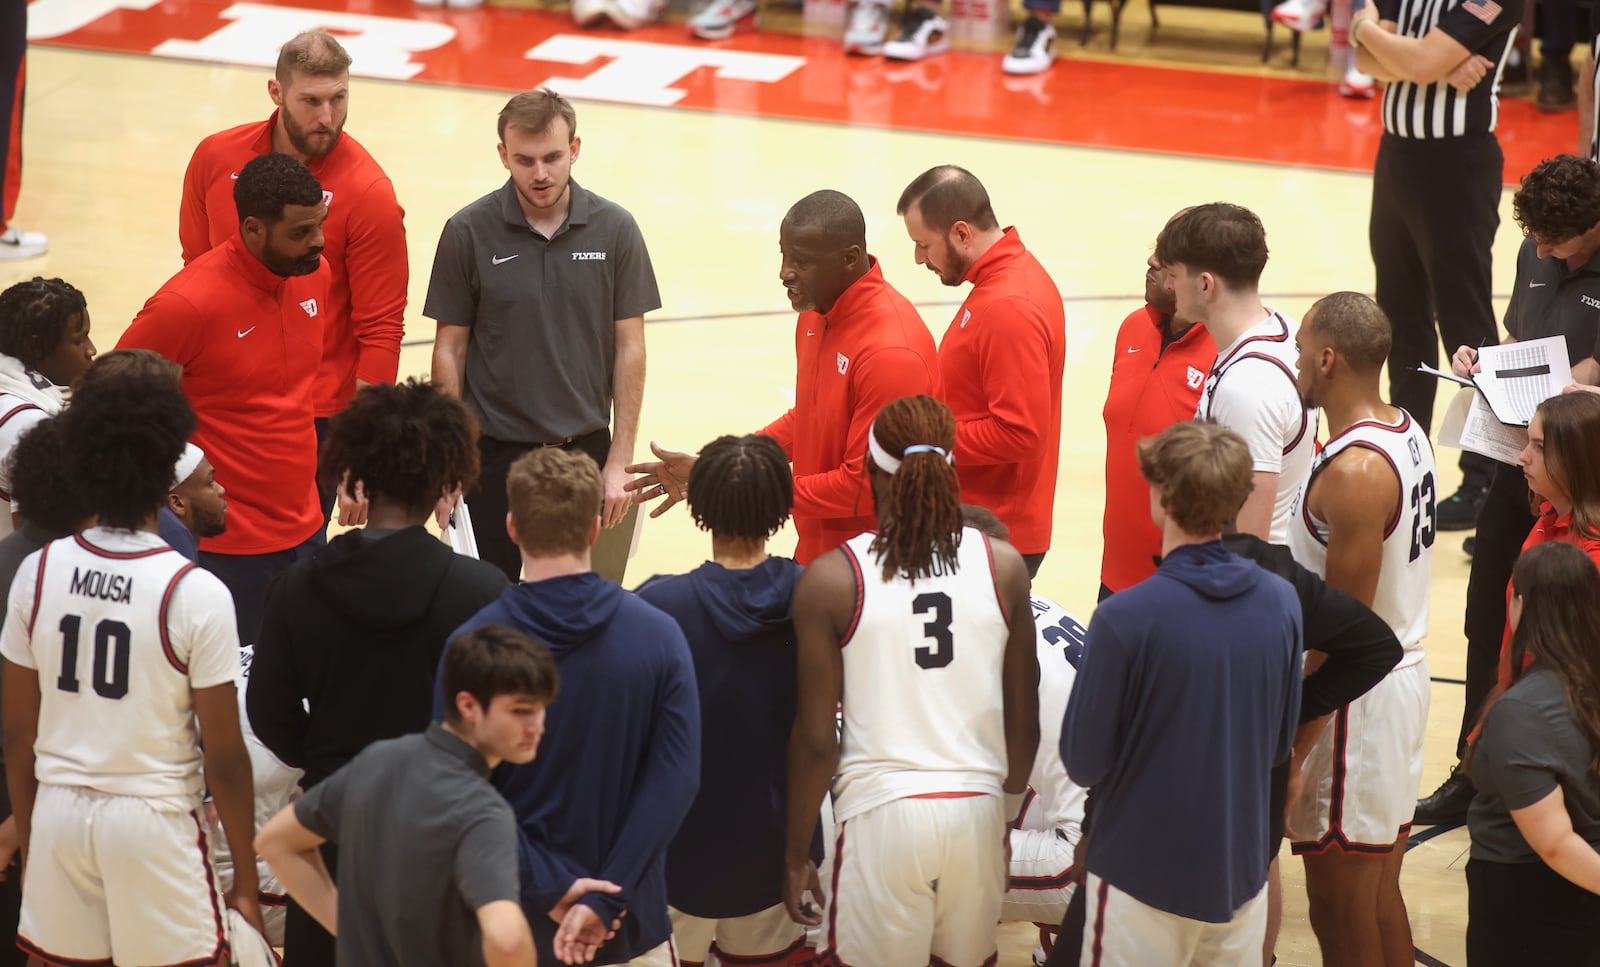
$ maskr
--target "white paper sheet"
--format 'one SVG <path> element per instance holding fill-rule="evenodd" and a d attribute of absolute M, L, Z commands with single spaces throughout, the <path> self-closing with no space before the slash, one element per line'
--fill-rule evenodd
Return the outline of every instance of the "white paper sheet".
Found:
<path fill-rule="evenodd" d="M 464 497 L 458 503 L 451 515 L 450 522 L 443 535 L 444 539 L 456 553 L 478 559 L 479 554 L 471 519 Z"/>
<path fill-rule="evenodd" d="M 1481 372 L 1475 375 L 1474 384 L 1489 407 L 1502 423 L 1524 427 L 1530 423 L 1536 407 L 1545 400 L 1562 392 L 1573 380 L 1564 336 L 1554 336 L 1481 348 L 1477 354 Z"/>
<path fill-rule="evenodd" d="M 1462 388 L 1451 401 L 1438 430 L 1438 442 L 1443 445 L 1478 453 L 1509 465 L 1517 466 L 1520 453 L 1527 444 L 1528 435 L 1525 427 L 1507 425 L 1499 420 L 1477 392 L 1471 388 Z"/>

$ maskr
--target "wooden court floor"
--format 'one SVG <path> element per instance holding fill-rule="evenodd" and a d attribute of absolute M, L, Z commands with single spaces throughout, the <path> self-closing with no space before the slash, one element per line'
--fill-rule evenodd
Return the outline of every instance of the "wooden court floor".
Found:
<path fill-rule="evenodd" d="M 1086 620 L 1092 612 L 1101 544 L 1103 432 L 1100 416 L 1116 325 L 1140 304 L 1144 260 L 1164 219 L 1184 205 L 1223 198 L 1252 207 L 1264 218 L 1272 254 L 1263 285 L 1269 304 L 1298 316 L 1316 297 L 1338 289 L 1372 290 L 1366 241 L 1367 175 L 656 109 L 585 103 L 579 109 L 583 149 L 574 173 L 582 183 L 632 210 L 650 246 L 665 305 L 647 324 L 649 364 L 642 437 L 677 448 L 696 448 L 719 433 L 752 431 L 785 408 L 793 381 L 792 318 L 777 279 L 777 226 L 788 205 L 818 187 L 843 189 L 866 211 L 870 244 L 890 281 L 917 304 L 937 337 L 963 295 L 916 266 L 893 204 L 904 184 L 933 163 L 958 162 L 986 181 L 1003 224 L 1012 224 L 1053 274 L 1068 303 L 1067 375 L 1054 541 L 1036 588 Z M 52 252 L 35 262 L 0 264 L 0 286 L 37 274 L 67 278 L 87 294 L 97 346 L 110 348 L 144 300 L 180 267 L 176 223 L 181 176 L 195 142 L 215 130 L 267 116 L 266 71 L 33 47 L 30 52 L 25 181 L 16 224 L 50 233 Z M 387 167 L 407 212 L 412 282 L 402 374 L 426 375 L 433 326 L 419 316 L 434 248 L 444 218 L 504 179 L 494 149 L 494 119 L 505 95 L 357 79 L 347 129 Z M 1466 833 L 1456 830 L 1420 845 L 1407 856 L 1404 886 L 1418 946 L 1438 963 L 1464 964 Z M 1429 662 L 1435 678 L 1459 679 L 1463 673 L 1462 606 L 1467 570 L 1458 535 L 1446 533 L 1435 546 Z M 679 510 L 647 525 L 627 581 L 692 567 L 709 553 L 708 542 Z M 1434 686 L 1424 791 L 1447 772 L 1461 705 L 1461 686 L 1441 681 Z M 1278 953 L 1286 966 L 1320 963 L 1308 926 L 1299 863 L 1284 855 L 1288 915 Z M 1517 243 L 1506 197 L 1495 257 L 1497 292 L 1509 291 Z M 1026 965 L 1033 933 L 1008 927 L 1002 964 Z M 1452 493 L 1457 477 L 1453 452 L 1441 451 L 1442 494 Z"/>

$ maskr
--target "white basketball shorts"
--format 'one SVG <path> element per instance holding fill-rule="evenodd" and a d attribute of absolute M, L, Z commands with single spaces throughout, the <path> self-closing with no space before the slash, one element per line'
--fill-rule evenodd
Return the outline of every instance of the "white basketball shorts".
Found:
<path fill-rule="evenodd" d="M 820 954 L 821 962 L 842 967 L 926 967 L 932 957 L 949 967 L 977 967 L 994 962 L 1001 898 L 1006 885 L 1004 806 L 999 796 L 983 795 L 952 798 L 907 798 L 886 803 L 839 824 L 825 920 L 826 948 Z"/>
<path fill-rule="evenodd" d="M 1425 659 L 1394 670 L 1367 693 L 1336 713 L 1303 765 L 1303 788 L 1290 811 L 1289 824 L 1293 832 L 1293 852 L 1298 855 L 1337 851 L 1370 854 L 1388 854 L 1400 835 L 1409 831 L 1422 774 L 1423 751 L 1430 697 L 1430 678 Z"/>
<path fill-rule="evenodd" d="M 1265 887 L 1235 911 L 1231 922 L 1216 924 L 1178 916 L 1146 905 L 1090 872 L 1086 879 L 1086 918 L 1080 962 L 1083 967 L 1153 967 L 1157 965 L 1191 965 L 1195 967 L 1260 967 L 1267 920 L 1267 892 Z"/>
<path fill-rule="evenodd" d="M 1011 853 L 1008 888 L 1002 900 L 1001 921 L 1031 921 L 1054 930 L 1062 921 L 1076 885 L 1073 881 L 1073 854 L 1076 838 L 1069 829 L 1058 827 L 1044 830 L 1016 829 L 1009 833 Z"/>
<path fill-rule="evenodd" d="M 199 812 L 181 813 L 157 810 L 146 799 L 106 794 L 83 788 L 41 784 L 35 803 L 17 946 L 48 963 L 113 963 L 156 967 L 213 961 L 226 954 L 223 905 L 207 855 L 206 838 Z"/>
<path fill-rule="evenodd" d="M 796 959 L 805 948 L 805 928 L 790 918 L 782 903 L 757 913 L 738 918 L 708 919 L 691 916 L 676 909 L 669 909 L 673 926 L 673 941 L 681 967 L 701 967 L 706 964 L 735 965 L 742 967 L 780 967 L 801 962 Z"/>

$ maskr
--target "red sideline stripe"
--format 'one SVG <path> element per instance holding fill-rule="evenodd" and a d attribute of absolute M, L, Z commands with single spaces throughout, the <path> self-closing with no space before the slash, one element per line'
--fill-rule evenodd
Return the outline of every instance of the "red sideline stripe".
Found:
<path fill-rule="evenodd" d="M 721 963 L 743 967 L 783 967 L 791 962 L 793 955 L 804 946 L 804 934 L 793 941 L 789 946 L 778 952 L 758 955 L 741 955 L 728 953 L 714 943 L 712 947 Z M 682 961 L 682 967 L 688 967 L 692 962 Z"/>
<path fill-rule="evenodd" d="M 217 945 L 209 958 L 202 958 L 164 967 L 207 967 L 212 964 L 229 962 L 230 949 L 227 939 L 221 907 L 216 888 L 208 890 L 216 933 Z M 197 811 L 191 811 L 190 815 L 196 826 L 198 843 L 204 880 L 210 885 L 216 882 L 215 873 L 210 860 L 207 839 L 204 826 Z"/>
<path fill-rule="evenodd" d="M 169 636 L 168 609 L 172 597 L 178 584 L 185 575 L 195 568 L 195 564 L 191 562 L 186 564 L 173 576 L 162 597 L 159 612 L 160 635 L 164 654 L 170 665 L 181 674 L 188 675 L 188 668 L 186 663 L 179 661 L 173 649 Z"/>
<path fill-rule="evenodd" d="M 19 934 L 16 941 L 17 948 L 45 963 L 62 967 L 112 967 L 113 962 L 110 958 L 98 959 L 78 959 L 68 958 L 48 953 Z"/>
<path fill-rule="evenodd" d="M 50 545 L 46 544 L 40 551 L 35 580 L 34 600 L 28 621 L 28 628 L 31 634 L 34 628 L 41 602 L 43 582 Z"/>
<path fill-rule="evenodd" d="M 1009 625 L 1011 619 L 1002 593 L 999 585 L 998 576 L 995 568 L 992 542 L 987 534 L 983 534 L 984 544 L 992 586 L 1000 612 L 1004 621 Z"/>
<path fill-rule="evenodd" d="M 1108 882 L 1102 881 L 1099 886 L 1096 908 L 1092 948 L 1092 967 L 1101 967 L 1103 952 L 1103 937 L 1106 907 L 1108 902 L 1109 886 Z"/>
<path fill-rule="evenodd" d="M 959 792 L 939 792 L 908 796 L 907 799 L 930 800 L 953 799 L 965 799 L 988 795 L 987 793 L 966 791 Z"/>
<path fill-rule="evenodd" d="M 840 640 L 840 648 L 848 645 L 858 626 L 864 607 L 864 579 L 861 564 L 847 543 L 839 546 L 853 573 L 855 588 L 855 600 L 851 619 Z"/>
<path fill-rule="evenodd" d="M 166 546 L 131 552 L 119 552 L 100 548 L 88 541 L 82 534 L 74 535 L 75 541 L 84 549 L 97 556 L 109 559 L 124 560 L 133 560 L 168 553 L 177 553 L 173 548 Z"/>
<path fill-rule="evenodd" d="M 1009 889 L 1013 890 L 1034 891 L 1041 891 L 1061 889 L 1073 882 L 1076 872 L 1075 866 L 1069 865 L 1066 869 L 1056 874 L 1044 876 L 1009 877 Z"/>

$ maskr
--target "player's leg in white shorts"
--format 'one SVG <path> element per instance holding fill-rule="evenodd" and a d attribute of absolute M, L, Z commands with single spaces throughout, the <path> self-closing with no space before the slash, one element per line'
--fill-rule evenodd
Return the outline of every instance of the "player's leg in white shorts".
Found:
<path fill-rule="evenodd" d="M 1425 659 L 1394 670 L 1368 692 L 1335 714 L 1304 763 L 1302 793 L 1292 806 L 1289 823 L 1294 833 L 1293 850 L 1296 855 L 1331 851 L 1380 854 L 1390 852 L 1400 834 L 1409 831 L 1422 771 L 1422 752 L 1430 698 L 1430 679 Z"/>
<path fill-rule="evenodd" d="M 1148 906 L 1090 872 L 1084 884 L 1087 894 L 1086 920 L 1080 962 L 1083 967 L 1150 967 L 1154 965 L 1195 965 L 1199 967 L 1259 967 L 1266 930 L 1267 904 L 1265 887 L 1237 909 L 1229 923 L 1216 924 L 1185 918 Z"/>
<path fill-rule="evenodd" d="M 680 967 L 674 938 L 670 937 L 667 941 L 641 955 L 626 962 L 627 967 Z"/>
<path fill-rule="evenodd" d="M 951 967 L 979 967 L 995 956 L 997 924 L 1005 881 L 1003 805 L 999 797 L 986 795 L 960 798 L 907 798 L 884 804 L 839 824 L 826 919 L 826 949 L 823 962 L 851 967 L 925 967 L 932 957 Z"/>
<path fill-rule="evenodd" d="M 105 794 L 82 788 L 41 785 L 35 802 L 28 869 L 19 924 L 19 946 L 48 962 L 110 963 L 156 967 L 213 962 L 224 955 L 226 945 L 221 900 L 207 856 L 205 834 L 198 814 L 158 810 L 146 799 Z"/>
<path fill-rule="evenodd" d="M 1026 921 L 1055 928 L 1060 924 L 1073 894 L 1073 854 L 1075 841 L 1069 829 L 1057 827 L 1043 830 L 1015 829 L 1009 833 L 1011 852 L 1007 893 L 1003 896 L 1001 921 Z"/>
<path fill-rule="evenodd" d="M 672 919 L 674 943 L 681 967 L 700 967 L 707 964 L 717 964 L 723 967 L 775 967 L 790 964 L 805 946 L 805 929 L 789 917 L 782 903 L 745 917 L 713 919 L 695 917 L 674 909 L 669 910 Z"/>

